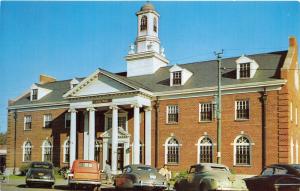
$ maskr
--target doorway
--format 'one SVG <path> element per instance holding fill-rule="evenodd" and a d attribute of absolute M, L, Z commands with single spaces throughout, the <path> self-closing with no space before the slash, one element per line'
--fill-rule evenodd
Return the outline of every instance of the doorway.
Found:
<path fill-rule="evenodd" d="M 124 167 L 124 145 L 123 143 L 119 143 L 118 145 L 117 152 L 117 170 L 121 170 L 122 171 Z M 109 164 L 111 164 L 112 148 L 111 144 L 110 143 L 109 149 L 109 153 L 108 158 Z"/>

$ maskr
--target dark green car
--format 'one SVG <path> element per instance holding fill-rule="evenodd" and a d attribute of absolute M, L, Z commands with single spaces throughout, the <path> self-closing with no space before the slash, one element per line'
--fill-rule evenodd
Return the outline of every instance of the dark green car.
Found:
<path fill-rule="evenodd" d="M 203 163 L 191 166 L 188 174 L 187 178 L 179 180 L 175 183 L 174 187 L 176 191 L 223 191 L 221 190 L 234 191 L 246 191 L 248 190 L 244 180 L 238 178 L 229 171 L 229 168 L 224 165 L 217 164 L 211 163 Z"/>

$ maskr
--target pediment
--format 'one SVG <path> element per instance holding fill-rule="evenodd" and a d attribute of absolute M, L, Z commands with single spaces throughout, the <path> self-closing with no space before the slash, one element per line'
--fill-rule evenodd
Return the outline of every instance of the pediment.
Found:
<path fill-rule="evenodd" d="M 130 134 L 123 129 L 124 128 L 119 127 L 118 130 L 118 138 L 126 138 L 130 137 Z M 112 128 L 108 130 L 101 134 L 101 137 L 104 138 L 111 138 L 112 132 Z"/>
<path fill-rule="evenodd" d="M 99 70 L 98 70 L 83 80 L 77 85 L 72 89 L 65 94 L 64 97 L 78 97 L 93 96 L 107 94 L 116 93 L 120 92 L 120 93 L 129 91 L 134 90 L 134 88 L 118 79 L 111 76 L 107 75 Z"/>
<path fill-rule="evenodd" d="M 95 79 L 84 87 L 79 91 L 78 91 L 76 95 L 79 96 L 83 96 L 94 95 L 111 93 L 122 92 L 131 90 L 133 89 L 129 87 L 106 76 L 102 75 L 99 75 L 99 77 Z"/>

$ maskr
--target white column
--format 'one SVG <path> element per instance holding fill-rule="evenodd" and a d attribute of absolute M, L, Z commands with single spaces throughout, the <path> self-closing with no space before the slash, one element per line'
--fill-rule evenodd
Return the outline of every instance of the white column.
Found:
<path fill-rule="evenodd" d="M 129 139 L 128 141 L 124 143 L 124 166 L 129 165 L 130 156 L 129 152 L 127 152 L 130 148 Z"/>
<path fill-rule="evenodd" d="M 70 109 L 69 112 L 71 112 L 71 117 L 70 134 L 70 169 L 72 166 L 73 162 L 76 158 L 76 112 L 78 112 L 74 109 Z"/>
<path fill-rule="evenodd" d="M 83 147 L 84 153 L 84 160 L 88 160 L 89 150 L 89 116 L 88 112 L 84 112 L 84 149 Z"/>
<path fill-rule="evenodd" d="M 108 146 L 107 139 L 106 139 L 104 140 L 103 141 L 103 148 L 102 146 L 103 152 L 103 158 L 102 161 L 103 159 L 102 163 L 103 163 L 102 169 L 104 169 L 106 165 L 106 161 L 108 157 L 107 158 L 108 150 Z"/>
<path fill-rule="evenodd" d="M 147 165 L 151 165 L 151 108 L 149 107 L 148 106 L 145 110 L 145 164 Z"/>
<path fill-rule="evenodd" d="M 133 150 L 133 164 L 140 164 L 140 109 L 139 105 L 133 105 L 134 109 L 134 133 Z"/>
<path fill-rule="evenodd" d="M 94 160 L 95 143 L 95 109 L 93 108 L 89 108 L 87 109 L 89 112 L 89 160 Z"/>
<path fill-rule="evenodd" d="M 115 174 L 117 173 L 117 158 L 118 140 L 118 107 L 116 106 L 111 106 L 112 112 L 112 148 L 111 165 L 112 173 Z"/>

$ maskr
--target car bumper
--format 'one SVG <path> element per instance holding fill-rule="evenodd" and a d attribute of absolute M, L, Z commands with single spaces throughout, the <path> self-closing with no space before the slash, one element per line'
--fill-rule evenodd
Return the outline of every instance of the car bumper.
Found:
<path fill-rule="evenodd" d="M 101 185 L 101 182 L 99 181 L 93 181 L 79 180 L 69 180 L 69 184 L 75 184 L 90 185 Z"/>
<path fill-rule="evenodd" d="M 135 187 L 148 187 L 163 188 L 167 188 L 167 185 L 162 184 L 148 183 L 136 183 L 132 185 Z"/>
<path fill-rule="evenodd" d="M 246 188 L 232 188 L 224 187 L 220 187 L 215 190 L 217 191 L 248 191 L 248 189 Z"/>
<path fill-rule="evenodd" d="M 54 184 L 55 182 L 55 180 L 51 180 L 41 179 L 28 178 L 27 180 L 26 178 L 26 183 L 45 183 Z"/>

